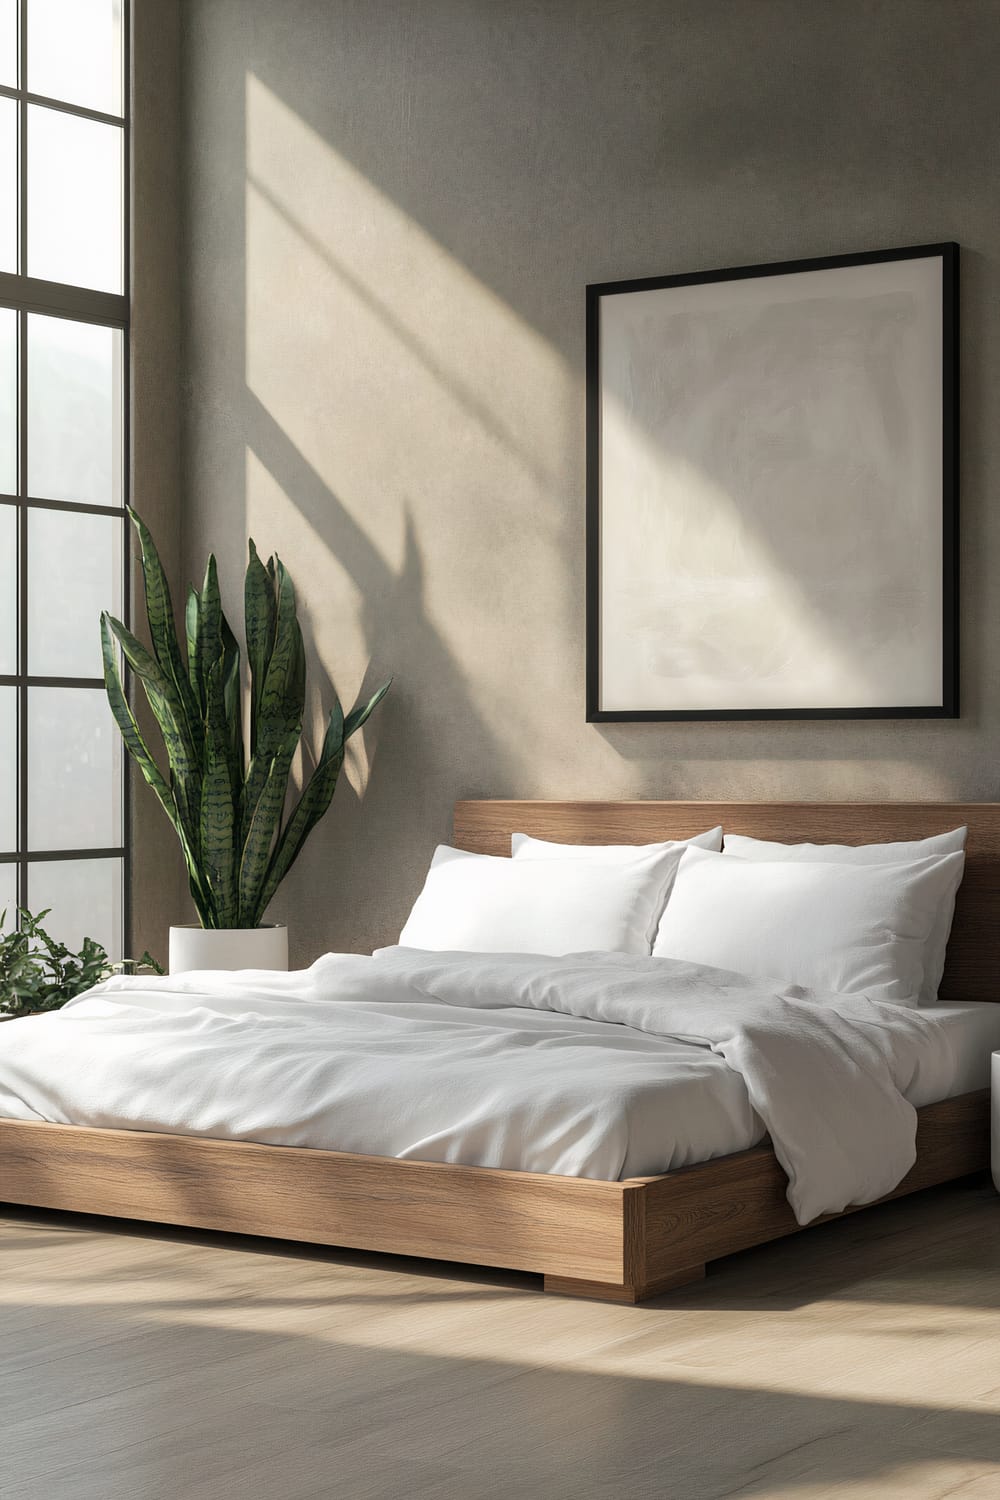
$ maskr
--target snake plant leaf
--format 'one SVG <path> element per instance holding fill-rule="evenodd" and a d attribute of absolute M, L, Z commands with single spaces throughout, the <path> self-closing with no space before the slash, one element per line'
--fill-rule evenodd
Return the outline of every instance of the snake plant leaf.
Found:
<path fill-rule="evenodd" d="M 208 675 L 222 654 L 222 610 L 216 560 L 214 554 L 209 554 L 202 589 L 199 597 L 198 628 L 196 644 L 196 656 L 199 678 L 207 692 Z"/>
<path fill-rule="evenodd" d="M 150 681 L 163 693 L 170 693 L 170 682 L 156 659 L 122 622 L 106 612 L 104 617 L 110 630 L 118 641 L 127 662 L 132 669 L 144 682 Z"/>
<path fill-rule="evenodd" d="M 391 676 L 372 696 L 364 705 L 357 706 L 348 714 L 344 723 L 343 737 L 345 741 L 361 728 L 388 692 L 393 680 Z"/>
<path fill-rule="evenodd" d="M 230 798 L 234 808 L 238 808 L 243 782 L 242 706 L 240 694 L 240 664 L 238 644 L 223 615 L 220 636 L 221 652 L 210 668 L 206 679 L 205 724 L 207 758 L 207 738 L 211 735 L 214 743 L 213 760 L 223 754 L 227 766 Z"/>
<path fill-rule="evenodd" d="M 201 780 L 201 761 L 204 735 L 200 734 L 201 746 L 193 746 L 187 733 L 187 726 L 174 686 L 152 656 L 122 622 L 109 615 L 107 619 L 109 628 L 121 647 L 127 661 L 141 682 L 163 737 L 171 772 L 171 790 L 178 813 L 184 825 L 186 837 L 192 848 L 196 848 Z"/>
<path fill-rule="evenodd" d="M 250 759 L 240 797 L 240 840 L 241 846 L 245 842 L 258 800 L 266 783 L 273 757 L 266 755 L 261 747 Z"/>
<path fill-rule="evenodd" d="M 205 678 L 206 686 L 205 725 L 206 741 L 211 736 L 218 754 L 224 755 L 228 761 L 230 742 L 230 727 L 227 716 L 225 698 L 225 685 L 226 663 L 221 652 L 209 668 Z"/>
<path fill-rule="evenodd" d="M 329 715 L 319 762 L 321 764 L 332 754 L 335 749 L 343 745 L 346 740 L 345 723 L 343 711 L 339 696 L 333 688 L 334 703 Z"/>
<path fill-rule="evenodd" d="M 163 726 L 159 704 L 170 719 L 171 737 L 164 736 L 171 765 L 194 762 L 194 749 L 186 734 L 186 723 L 183 719 L 183 709 L 173 683 L 153 656 L 122 622 L 111 615 L 106 615 L 107 626 L 118 642 L 128 664 L 142 684 L 162 730 Z"/>
<path fill-rule="evenodd" d="M 180 772 L 197 775 L 197 761 L 195 751 L 186 733 L 186 723 L 183 719 L 183 710 L 173 684 L 151 654 L 121 621 L 107 614 L 107 626 L 121 647 L 124 657 L 143 686 L 162 733 L 171 769 L 176 774 Z"/>
<path fill-rule="evenodd" d="M 215 897 L 208 883 L 200 861 L 200 854 L 197 848 L 191 848 L 186 839 L 182 839 L 181 844 L 188 880 L 188 885 L 191 897 L 203 927 L 210 928 L 217 926 Z"/>
<path fill-rule="evenodd" d="M 245 841 L 270 772 L 271 763 L 287 735 L 294 730 L 301 733 L 304 698 L 305 659 L 301 631 L 297 620 L 294 587 L 280 560 L 275 560 L 275 583 L 277 602 L 274 645 L 268 661 L 259 704 L 254 747 L 244 789 L 241 823 L 242 835 Z"/>
<path fill-rule="evenodd" d="M 286 731 L 297 724 L 301 725 L 304 709 L 305 660 L 301 629 L 297 618 L 294 586 L 280 559 L 275 558 L 277 606 L 274 644 L 268 663 L 262 690 L 259 713 L 262 727 L 267 727 L 282 740 Z"/>
<path fill-rule="evenodd" d="M 258 927 L 263 912 L 262 893 L 268 873 L 272 848 L 280 826 L 291 766 L 300 736 L 299 729 L 288 733 L 271 761 L 266 781 L 253 813 L 243 849 L 239 875 L 239 909 L 241 926 Z"/>
<path fill-rule="evenodd" d="M 235 881 L 237 865 L 229 728 L 224 711 L 224 662 L 221 655 L 210 669 L 206 684 L 207 713 L 205 728 L 205 757 L 200 808 L 200 868 L 213 897 L 212 925 L 223 928 L 237 925 L 238 917 Z"/>
<path fill-rule="evenodd" d="M 246 648 L 251 680 L 250 697 L 250 739 L 251 755 L 256 753 L 257 725 L 264 682 L 274 643 L 276 623 L 276 607 L 273 576 L 260 560 L 254 542 L 249 540 L 249 559 L 245 577 L 244 595 Z"/>
<path fill-rule="evenodd" d="M 198 653 L 197 649 L 200 597 L 193 585 L 188 592 L 185 614 L 185 629 L 189 680 L 200 710 L 204 712 L 204 688 L 198 668 Z"/>
<path fill-rule="evenodd" d="M 338 699 L 330 714 L 316 769 L 321 769 L 343 752 L 346 741 L 344 721 L 341 707 Z"/>
<path fill-rule="evenodd" d="M 110 706 L 126 746 L 147 782 L 152 788 L 174 828 L 180 843 L 188 872 L 191 891 L 201 916 L 207 897 L 199 873 L 190 815 L 182 815 L 183 794 L 181 784 L 173 773 L 170 787 L 145 744 L 124 692 L 111 638 L 113 624 L 123 627 L 104 612 L 101 618 L 102 648 L 105 683 Z M 158 696 L 154 695 L 150 699 L 155 714 Z M 157 718 L 163 733 L 163 721 Z"/>
<path fill-rule="evenodd" d="M 259 921 L 283 879 L 300 852 L 311 830 L 327 811 L 334 794 L 344 758 L 343 717 L 335 710 L 330 717 L 320 757 L 312 776 L 304 788 L 297 804 L 281 833 L 273 854 L 261 898 L 258 916 Z"/>
<path fill-rule="evenodd" d="M 154 541 L 146 525 L 134 510 L 128 509 L 140 541 L 147 619 L 154 654 L 161 668 L 171 681 L 177 693 L 190 738 L 196 745 L 200 739 L 201 725 L 197 704 L 178 642 L 170 590 Z"/>
<path fill-rule="evenodd" d="M 244 754 L 241 679 L 241 658 L 239 644 L 224 614 L 222 618 L 222 653 L 223 709 L 226 721 L 231 784 L 234 807 L 238 808 L 243 786 L 244 772 Z"/>
<path fill-rule="evenodd" d="M 106 612 L 101 613 L 101 632 L 104 679 L 110 707 L 117 723 L 125 745 L 171 821 L 176 827 L 176 812 L 167 782 L 146 745 L 127 700 L 122 683 Z"/>

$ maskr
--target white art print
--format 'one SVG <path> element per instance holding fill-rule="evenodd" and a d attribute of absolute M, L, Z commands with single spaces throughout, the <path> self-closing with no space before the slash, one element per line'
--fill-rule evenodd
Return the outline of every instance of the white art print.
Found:
<path fill-rule="evenodd" d="M 588 288 L 589 555 L 588 715 L 592 720 L 641 718 L 950 716 L 955 714 L 954 390 L 956 246 L 947 246 Z"/>

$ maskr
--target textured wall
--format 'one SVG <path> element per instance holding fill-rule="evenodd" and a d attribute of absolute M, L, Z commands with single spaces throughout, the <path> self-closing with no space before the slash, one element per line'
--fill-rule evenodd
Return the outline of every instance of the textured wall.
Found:
<path fill-rule="evenodd" d="M 215 547 L 228 591 L 238 587 L 246 535 L 284 555 L 299 585 L 320 698 L 329 673 L 347 699 L 391 669 L 397 683 L 335 803 L 272 911 L 291 921 L 299 960 L 329 946 L 364 948 L 395 936 L 435 841 L 447 837 L 452 800 L 464 795 L 775 798 L 994 797 L 1000 693 L 989 648 L 998 635 L 1000 603 L 990 581 L 1000 562 L 1000 294 L 996 80 L 1000 73 L 1000 12 L 994 0 L 367 0 L 187 0 L 184 39 L 184 558 L 192 572 Z M 583 691 L 583 287 L 585 282 L 955 238 L 964 245 L 963 719 L 957 723 L 781 723 L 587 727 Z"/>
<path fill-rule="evenodd" d="M 180 562 L 180 414 L 179 359 L 180 314 L 179 271 L 180 136 L 179 77 L 180 35 L 178 0 L 133 0 L 132 53 L 132 346 L 131 379 L 132 501 L 153 527 L 171 576 L 176 576 Z M 137 955 L 147 947 L 163 960 L 166 956 L 166 925 L 181 907 L 186 887 L 174 837 L 154 797 L 137 774 L 130 777 L 133 840 L 131 951 Z M 141 599 L 141 569 L 133 570 L 133 599 Z"/>

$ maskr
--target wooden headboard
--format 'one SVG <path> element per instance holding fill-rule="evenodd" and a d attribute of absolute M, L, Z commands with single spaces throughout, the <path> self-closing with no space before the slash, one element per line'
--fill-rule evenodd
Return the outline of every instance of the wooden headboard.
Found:
<path fill-rule="evenodd" d="M 919 839 L 968 824 L 967 863 L 958 897 L 941 994 L 943 1001 L 1000 1001 L 1000 803 L 737 803 L 644 801 L 573 802 L 483 800 L 456 803 L 453 838 L 458 848 L 474 852 L 510 856 L 510 837 L 515 830 L 560 843 L 642 843 L 690 837 L 720 823 L 727 832 L 780 841 L 854 844 Z"/>

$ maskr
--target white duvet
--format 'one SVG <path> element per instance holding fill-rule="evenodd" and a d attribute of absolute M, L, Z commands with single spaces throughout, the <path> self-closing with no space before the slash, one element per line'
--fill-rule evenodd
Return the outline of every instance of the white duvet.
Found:
<path fill-rule="evenodd" d="M 114 978 L 50 1015 L 0 1027 L 0 1116 L 188 1134 L 608 1179 L 650 1175 L 730 1150 L 734 1124 L 749 1143 L 768 1134 L 789 1179 L 788 1198 L 799 1222 L 878 1198 L 895 1187 L 915 1160 L 915 1111 L 903 1095 L 919 1076 L 924 1095 L 935 1098 L 935 1069 L 944 1095 L 951 1063 L 939 1029 L 919 1012 L 857 997 L 821 997 L 671 960 L 595 954 L 559 958 L 430 953 L 396 947 L 369 957 L 330 954 L 299 973 L 188 974 L 165 979 Z"/>

